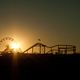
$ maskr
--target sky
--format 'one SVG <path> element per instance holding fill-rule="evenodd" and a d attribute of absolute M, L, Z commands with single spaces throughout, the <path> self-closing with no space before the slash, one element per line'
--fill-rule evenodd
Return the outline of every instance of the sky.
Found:
<path fill-rule="evenodd" d="M 79 0 L 0 0 L 0 38 L 2 39 L 4 37 L 8 36 L 12 37 L 20 43 L 24 51 L 26 49 L 35 43 L 38 42 L 38 39 L 41 39 L 41 42 L 47 45 L 52 46 L 56 44 L 69 44 L 76 45 L 79 52 L 80 50 L 80 17 L 80 4 Z"/>

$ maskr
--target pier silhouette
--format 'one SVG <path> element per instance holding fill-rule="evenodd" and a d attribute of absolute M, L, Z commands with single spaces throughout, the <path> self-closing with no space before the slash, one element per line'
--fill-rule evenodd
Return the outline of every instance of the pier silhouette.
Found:
<path fill-rule="evenodd" d="M 9 46 L 4 50 L 0 52 L 0 80 L 7 80 L 5 79 L 12 80 L 23 80 L 28 79 L 30 80 L 37 79 L 37 77 L 40 79 L 47 79 L 51 80 L 49 79 L 54 79 L 54 77 L 60 75 L 61 71 L 63 73 L 62 76 L 65 73 L 71 74 L 73 72 L 73 68 L 75 73 L 78 69 L 79 70 L 80 59 L 80 55 L 76 50 L 76 46 L 74 45 L 54 45 L 50 47 L 50 46 L 45 45 L 40 42 L 38 43 L 36 43 L 22 52 L 18 52 L 15 54 L 13 53 L 9 47 Z"/>

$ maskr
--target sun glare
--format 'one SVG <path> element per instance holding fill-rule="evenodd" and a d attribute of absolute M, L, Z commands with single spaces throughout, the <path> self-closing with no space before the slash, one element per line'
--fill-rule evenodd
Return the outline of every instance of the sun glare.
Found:
<path fill-rule="evenodd" d="M 11 48 L 16 49 L 20 48 L 19 47 L 19 44 L 15 43 L 12 43 L 11 46 Z"/>
<path fill-rule="evenodd" d="M 11 46 L 11 50 L 12 48 L 15 52 L 19 51 L 20 47 L 21 46 L 17 43 L 12 43 Z"/>

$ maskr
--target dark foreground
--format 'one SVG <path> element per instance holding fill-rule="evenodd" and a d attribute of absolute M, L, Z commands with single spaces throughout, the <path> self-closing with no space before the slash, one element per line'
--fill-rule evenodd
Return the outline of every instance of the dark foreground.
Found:
<path fill-rule="evenodd" d="M 79 72 L 80 74 L 80 56 L 79 54 L 69 55 L 63 55 L 59 54 L 61 55 L 44 54 L 45 55 L 41 54 L 36 54 L 38 55 L 33 54 L 29 55 L 31 54 L 21 54 L 19 55 L 14 55 L 16 56 L 10 55 L 8 55 L 0 56 L 0 80 L 31 80 L 35 79 L 38 80 L 53 80 L 55 78 L 63 78 L 63 74 L 65 76 L 71 76 L 71 74 L 75 74 L 74 75 Z M 60 75 L 62 76 L 58 77 Z"/>

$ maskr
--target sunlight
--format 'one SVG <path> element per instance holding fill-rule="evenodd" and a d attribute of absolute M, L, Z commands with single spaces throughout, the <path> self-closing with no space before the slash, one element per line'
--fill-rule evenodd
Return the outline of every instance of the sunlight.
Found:
<path fill-rule="evenodd" d="M 12 49 L 16 52 L 18 52 L 20 48 L 20 45 L 17 43 L 13 42 L 11 45 L 11 49 Z"/>
<path fill-rule="evenodd" d="M 16 49 L 20 48 L 19 47 L 19 44 L 15 43 L 12 43 L 11 48 Z"/>

